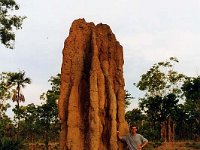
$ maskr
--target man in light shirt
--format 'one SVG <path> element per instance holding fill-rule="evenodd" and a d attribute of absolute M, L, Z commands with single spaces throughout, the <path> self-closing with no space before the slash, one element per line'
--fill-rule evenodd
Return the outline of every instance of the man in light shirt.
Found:
<path fill-rule="evenodd" d="M 148 141 L 147 139 L 142 136 L 142 135 L 137 133 L 137 127 L 135 126 L 131 126 L 131 133 L 128 134 L 124 136 L 121 136 L 119 131 L 117 131 L 118 138 L 123 141 L 127 143 L 127 146 L 129 150 L 142 150 L 143 147 L 147 145 Z"/>

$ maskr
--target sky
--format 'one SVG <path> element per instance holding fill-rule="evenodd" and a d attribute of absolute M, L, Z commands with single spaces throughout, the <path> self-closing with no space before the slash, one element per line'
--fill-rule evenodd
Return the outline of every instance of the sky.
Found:
<path fill-rule="evenodd" d="M 123 47 L 124 57 L 124 70 L 125 88 L 135 98 L 132 102 L 128 110 L 138 107 L 138 98 L 144 94 L 132 85 L 138 82 L 141 75 L 147 72 L 154 63 L 167 60 L 171 57 L 176 57 L 179 61 L 175 69 L 180 73 L 190 76 L 198 76 L 200 72 L 200 0 L 108 0 L 95 1 L 93 0 L 75 0 L 71 1 L 65 0 L 15 0 L 21 8 L 13 13 L 27 17 L 22 25 L 22 29 L 15 32 L 16 34 L 15 48 L 13 50 L 6 48 L 0 43 L 0 72 L 16 72 L 24 70 L 27 77 L 31 78 L 32 83 L 22 90 L 27 101 L 23 105 L 33 103 L 37 105 L 41 104 L 40 95 L 50 89 L 50 85 L 48 82 L 51 76 L 55 76 L 61 72 L 62 56 L 62 50 L 64 46 L 64 40 L 67 38 L 71 24 L 76 19 L 83 18 L 88 22 L 93 22 L 97 24 L 101 23 L 108 24 L 111 28 L 117 39 Z"/>

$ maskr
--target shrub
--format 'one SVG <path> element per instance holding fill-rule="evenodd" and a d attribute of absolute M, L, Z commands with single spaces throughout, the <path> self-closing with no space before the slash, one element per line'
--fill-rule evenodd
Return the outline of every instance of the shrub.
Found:
<path fill-rule="evenodd" d="M 3 137 L 0 141 L 0 149 L 3 150 L 16 150 L 23 149 L 23 146 L 22 141 L 13 139 L 11 138 Z"/>

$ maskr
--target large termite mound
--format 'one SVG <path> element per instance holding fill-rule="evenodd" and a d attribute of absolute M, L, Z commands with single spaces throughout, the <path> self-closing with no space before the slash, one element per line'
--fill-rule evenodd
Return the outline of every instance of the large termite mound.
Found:
<path fill-rule="evenodd" d="M 122 150 L 123 146 L 117 139 L 117 135 L 116 131 L 120 130 L 122 134 L 128 132 L 128 126 L 125 120 L 125 100 L 123 72 L 123 48 L 116 39 L 109 26 L 105 24 L 100 24 L 96 25 L 93 23 L 88 23 L 83 19 L 78 19 L 73 22 L 68 36 L 65 42 L 63 50 L 63 59 L 61 73 L 61 86 L 60 88 L 61 92 L 58 105 L 59 109 L 59 116 L 61 120 L 61 124 L 62 128 L 60 134 L 60 149 L 71 150 Z"/>

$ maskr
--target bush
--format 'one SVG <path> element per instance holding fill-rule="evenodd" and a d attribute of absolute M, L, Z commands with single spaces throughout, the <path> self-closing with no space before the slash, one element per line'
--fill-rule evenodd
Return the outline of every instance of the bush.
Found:
<path fill-rule="evenodd" d="M 0 141 L 0 150 L 16 150 L 23 149 L 23 146 L 22 141 L 9 138 L 5 137 L 3 137 Z"/>
<path fill-rule="evenodd" d="M 195 149 L 199 149 L 198 150 L 200 149 L 200 143 L 194 143 L 196 142 L 190 143 L 188 142 L 185 144 L 186 146 L 187 147 Z"/>

